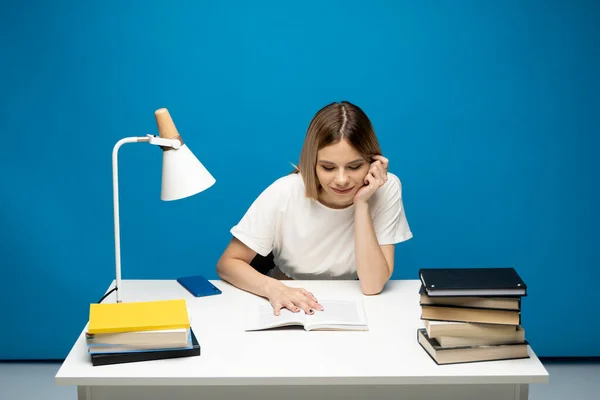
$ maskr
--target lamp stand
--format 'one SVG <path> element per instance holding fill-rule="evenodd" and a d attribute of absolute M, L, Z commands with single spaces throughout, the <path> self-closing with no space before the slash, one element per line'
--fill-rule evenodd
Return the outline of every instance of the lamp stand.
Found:
<path fill-rule="evenodd" d="M 130 137 L 124 138 L 118 141 L 113 148 L 112 157 L 113 183 L 114 222 L 115 250 L 115 263 L 116 283 L 114 289 L 117 303 L 121 303 L 122 299 L 120 291 L 121 283 L 121 264 L 120 241 L 120 229 L 119 206 L 118 173 L 118 151 L 123 144 L 130 143 L 137 143 L 144 142 L 160 146 L 163 150 L 172 148 L 177 150 L 181 145 L 180 139 L 168 139 L 162 138 L 152 135 L 148 135 L 145 137 Z"/>

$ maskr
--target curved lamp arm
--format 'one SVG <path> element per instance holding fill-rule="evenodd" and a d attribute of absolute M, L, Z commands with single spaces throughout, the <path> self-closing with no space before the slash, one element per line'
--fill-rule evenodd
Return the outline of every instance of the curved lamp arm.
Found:
<path fill-rule="evenodd" d="M 123 144 L 130 143 L 138 143 L 143 142 L 163 147 L 167 147 L 177 149 L 181 146 L 181 142 L 176 139 L 167 139 L 152 135 L 148 135 L 145 137 L 127 137 L 120 140 L 116 143 L 113 149 L 112 156 L 113 184 L 114 221 L 115 249 L 116 275 L 116 284 L 114 289 L 116 297 L 116 302 L 120 304 L 121 300 L 119 289 L 121 285 L 121 265 L 120 242 L 120 229 L 119 206 L 118 173 L 118 151 Z"/>

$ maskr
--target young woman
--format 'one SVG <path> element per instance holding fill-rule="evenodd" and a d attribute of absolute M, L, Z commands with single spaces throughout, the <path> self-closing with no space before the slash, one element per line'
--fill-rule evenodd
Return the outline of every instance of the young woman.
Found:
<path fill-rule="evenodd" d="M 237 287 L 268 299 L 273 307 L 276 316 L 283 307 L 295 312 L 312 313 L 314 309 L 323 310 L 316 298 L 305 289 L 288 287 L 282 281 L 286 279 L 358 279 L 363 293 L 367 295 L 379 294 L 392 273 L 394 266 L 394 244 L 410 239 L 412 235 L 403 208 L 401 184 L 398 178 L 388 171 L 388 161 L 382 154 L 371 121 L 360 108 L 347 101 L 331 103 L 318 111 L 308 127 L 298 166 L 294 172 L 278 179 L 265 189 L 251 205 L 239 223 L 231 229 L 233 238 L 218 261 L 217 272 L 220 278 Z M 249 265 L 257 253 L 265 257 L 271 252 L 276 266 L 267 277 Z"/>

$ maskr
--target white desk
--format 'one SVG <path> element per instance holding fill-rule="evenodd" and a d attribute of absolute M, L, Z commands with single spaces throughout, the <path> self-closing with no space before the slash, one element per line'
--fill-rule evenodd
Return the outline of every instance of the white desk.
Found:
<path fill-rule="evenodd" d="M 185 298 L 191 312 L 192 326 L 201 347 L 201 355 L 196 357 L 92 367 L 86 348 L 83 331 L 54 378 L 58 385 L 77 385 L 80 400 L 129 399 L 214 399 L 218 398 L 279 399 L 335 398 L 341 396 L 351 399 L 483 399 L 488 400 L 527 399 L 529 383 L 548 383 L 548 373 L 532 350 L 530 359 L 437 366 L 417 342 L 417 328 L 421 327 L 418 281 L 389 281 L 384 292 L 376 296 L 362 296 L 357 281 L 285 281 L 287 285 L 304 287 L 320 298 L 363 297 L 370 330 L 366 332 L 309 332 L 299 329 L 245 332 L 244 326 L 248 308 L 266 300 L 238 289 L 222 281 L 213 281 L 224 293 L 217 296 L 194 298 L 175 281 L 146 280 L 142 281 L 126 281 L 122 282 L 123 301 L 138 301 Z M 104 302 L 114 302 L 114 292 Z"/>

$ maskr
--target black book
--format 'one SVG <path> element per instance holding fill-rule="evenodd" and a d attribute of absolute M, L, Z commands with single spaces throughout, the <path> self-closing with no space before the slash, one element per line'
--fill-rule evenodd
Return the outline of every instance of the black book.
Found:
<path fill-rule="evenodd" d="M 527 296 L 527 287 L 514 268 L 507 267 L 505 268 L 424 268 L 419 270 L 420 280 L 426 291 L 428 296 Z"/>
<path fill-rule="evenodd" d="M 173 349 L 157 350 L 134 352 L 111 353 L 95 354 L 91 354 L 92 365 L 97 366 L 124 363 L 138 362 L 145 361 L 177 358 L 195 356 L 200 356 L 200 346 L 192 330 L 190 329 L 192 341 L 192 348 Z"/>

